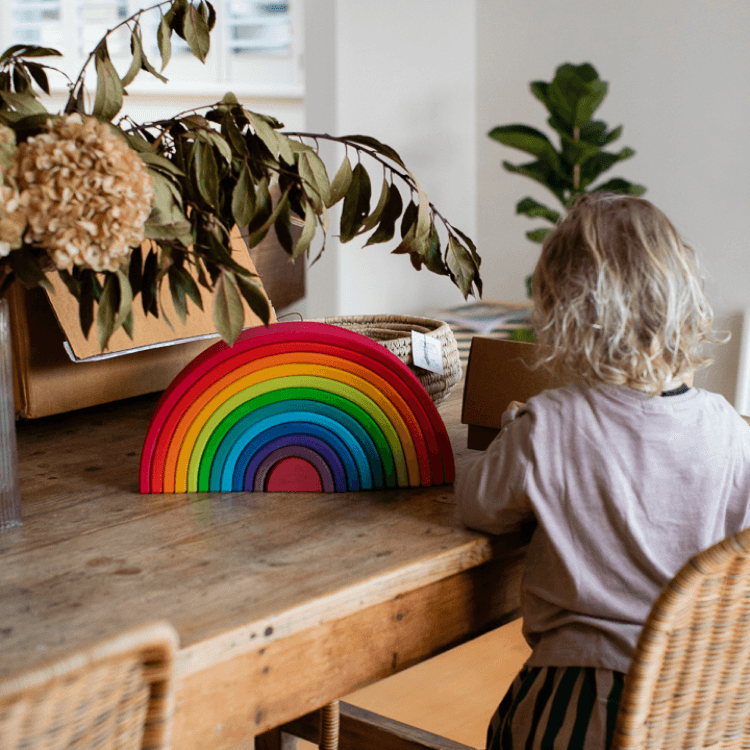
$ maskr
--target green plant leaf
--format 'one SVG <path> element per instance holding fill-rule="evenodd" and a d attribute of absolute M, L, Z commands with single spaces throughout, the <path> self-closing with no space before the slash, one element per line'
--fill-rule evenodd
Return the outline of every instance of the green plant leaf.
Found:
<path fill-rule="evenodd" d="M 184 13 L 183 22 L 183 33 L 192 54 L 204 64 L 210 48 L 210 35 L 207 20 L 193 4 L 189 3 Z"/>
<path fill-rule="evenodd" d="M 9 107 L 20 115 L 24 117 L 35 115 L 49 115 L 42 104 L 38 102 L 34 96 L 30 94 L 19 94 L 8 91 L 0 90 L 0 97 Z"/>
<path fill-rule="evenodd" d="M 636 153 L 632 149 L 627 147 L 616 153 L 602 151 L 583 162 L 581 166 L 581 187 L 585 188 L 593 182 L 603 173 L 619 162 L 631 157 Z"/>
<path fill-rule="evenodd" d="M 157 283 L 158 267 L 158 255 L 152 248 L 148 254 L 144 263 L 141 293 L 141 301 L 144 314 L 150 314 L 158 318 L 158 287 Z"/>
<path fill-rule="evenodd" d="M 592 188 L 590 192 L 611 192 L 636 196 L 641 196 L 646 192 L 646 188 L 639 184 L 632 183 L 622 178 L 613 178 L 604 183 Z"/>
<path fill-rule="evenodd" d="M 564 206 L 565 202 L 565 190 L 572 188 L 572 175 L 570 180 L 564 180 L 560 178 L 558 174 L 547 165 L 541 162 L 532 162 L 520 165 L 515 165 L 503 160 L 503 167 L 508 171 L 526 176 L 541 184 L 552 192 Z"/>
<path fill-rule="evenodd" d="M 183 324 L 187 321 L 187 296 L 202 310 L 203 306 L 201 296 L 195 281 L 188 271 L 184 268 L 176 266 L 170 266 L 167 272 L 171 296 L 176 313 Z"/>
<path fill-rule="evenodd" d="M 97 74 L 97 87 L 92 115 L 102 120 L 111 121 L 123 106 L 123 86 L 118 74 L 111 61 L 104 44 L 96 54 L 95 63 Z"/>
<path fill-rule="evenodd" d="M 260 286 L 257 280 L 251 279 L 238 275 L 236 278 L 239 290 L 245 300 L 251 309 L 261 320 L 266 327 L 270 322 L 270 308 L 269 303 Z"/>
<path fill-rule="evenodd" d="M 526 232 L 527 238 L 533 242 L 538 243 L 543 243 L 546 237 L 551 233 L 552 229 L 548 228 L 537 228 L 539 229 L 530 230 Z"/>
<path fill-rule="evenodd" d="M 530 197 L 526 197 L 517 203 L 516 208 L 516 213 L 527 216 L 531 218 L 543 218 L 554 224 L 558 222 L 560 218 L 560 213 L 552 209 Z"/>
<path fill-rule="evenodd" d="M 233 345 L 242 329 L 244 321 L 244 312 L 239 294 L 237 289 L 234 275 L 229 271 L 222 269 L 217 278 L 214 289 L 214 298 L 213 309 L 214 319 L 217 329 L 223 340 L 229 345 Z"/>
<path fill-rule="evenodd" d="M 104 350 L 115 328 L 116 307 L 119 307 L 119 287 L 116 274 L 108 273 L 100 296 L 98 301 L 97 316 L 97 324 L 100 349 Z"/>
<path fill-rule="evenodd" d="M 423 252 L 423 260 L 425 265 L 429 271 L 438 275 L 450 275 L 450 272 L 443 259 L 441 250 L 440 239 L 437 230 L 433 222 L 430 228 L 428 239 Z"/>
<path fill-rule="evenodd" d="M 279 216 L 284 210 L 288 211 L 288 197 L 291 186 L 288 186 L 280 196 L 275 206 L 272 211 L 261 225 L 248 234 L 245 239 L 248 248 L 254 247 L 263 239 L 272 225 L 274 225 Z M 256 216 L 251 224 L 253 225 L 258 214 L 256 210 Z M 258 193 L 256 193 L 256 206 L 257 204 Z M 270 207 L 271 202 L 269 197 L 268 204 Z"/>
<path fill-rule="evenodd" d="M 161 59 L 161 70 L 163 71 L 171 59 L 172 50 L 171 41 L 171 35 L 172 31 L 165 17 L 162 14 L 157 31 L 157 43 Z"/>
<path fill-rule="evenodd" d="M 397 187 L 392 183 L 388 188 L 387 202 L 381 212 L 379 225 L 375 232 L 370 236 L 364 246 L 391 241 L 395 233 L 395 226 L 398 219 L 401 215 L 403 205 L 401 197 Z"/>
<path fill-rule="evenodd" d="M 244 157 L 249 156 L 250 153 L 246 143 L 239 129 L 231 112 L 227 112 L 222 120 L 221 131 L 225 138 L 229 142 L 234 153 Z"/>
<path fill-rule="evenodd" d="M 309 252 L 309 248 L 317 230 L 317 215 L 315 209 L 307 200 L 304 204 L 304 225 L 295 245 L 292 254 L 293 259 Z"/>
<path fill-rule="evenodd" d="M 352 179 L 353 172 L 349 158 L 346 154 L 338 170 L 330 187 L 330 195 L 327 207 L 329 208 L 341 200 L 348 192 Z"/>
<path fill-rule="evenodd" d="M 456 240 L 454 236 L 449 234 L 446 252 L 446 260 L 448 268 L 453 276 L 454 281 L 466 300 L 471 290 L 475 275 L 477 270 L 470 252 Z"/>
<path fill-rule="evenodd" d="M 340 238 L 342 243 L 346 243 L 355 237 L 364 219 L 368 215 L 370 207 L 371 187 L 369 175 L 364 167 L 359 162 L 353 169 L 351 183 L 344 199 L 340 227 Z"/>
<path fill-rule="evenodd" d="M 34 63 L 26 63 L 26 68 L 42 91 L 49 95 L 50 91 L 48 79 L 44 66 Z"/>
<path fill-rule="evenodd" d="M 134 80 L 138 73 L 142 69 L 143 49 L 141 40 L 140 27 L 137 21 L 131 32 L 131 40 L 130 42 L 132 58 L 131 64 L 126 74 L 122 79 L 122 87 L 126 87 Z"/>
<path fill-rule="evenodd" d="M 504 145 L 521 150 L 536 157 L 555 171 L 561 174 L 560 156 L 547 136 L 535 128 L 523 125 L 514 124 L 505 126 L 498 126 L 489 131 L 488 136 Z"/>
<path fill-rule="evenodd" d="M 379 199 L 379 200 L 374 210 L 365 219 L 362 224 L 359 234 L 365 233 L 373 229 L 378 223 L 388 201 L 390 190 L 388 182 L 384 176 Z"/>
<path fill-rule="evenodd" d="M 578 66 L 567 63 L 558 67 L 546 93 L 552 108 L 551 113 L 572 127 L 581 127 L 588 122 L 607 94 L 608 84 L 600 79 L 595 69 L 588 62 Z"/>
<path fill-rule="evenodd" d="M 238 226 L 243 227 L 249 224 L 255 212 L 255 192 L 251 175 L 246 163 L 242 169 L 238 180 L 232 194 L 232 215 Z"/>
<path fill-rule="evenodd" d="M 192 161 L 195 180 L 200 194 L 209 206 L 220 206 L 219 189 L 219 170 L 214 150 L 208 143 L 198 140 L 194 144 Z"/>
<path fill-rule="evenodd" d="M 274 223 L 275 232 L 281 246 L 287 254 L 291 255 L 293 251 L 293 243 L 291 234 L 290 215 L 289 206 L 287 200 L 280 205 L 282 206 Z"/>
<path fill-rule="evenodd" d="M 298 154 L 299 174 L 303 181 L 303 190 L 315 207 L 316 212 L 321 213 L 326 207 L 330 200 L 331 185 L 324 164 L 315 151 L 305 151 Z"/>
<path fill-rule="evenodd" d="M 356 135 L 343 136 L 340 140 L 363 145 L 371 148 L 381 155 L 385 156 L 395 162 L 401 167 L 406 168 L 406 167 L 398 153 L 391 147 L 370 136 Z"/>

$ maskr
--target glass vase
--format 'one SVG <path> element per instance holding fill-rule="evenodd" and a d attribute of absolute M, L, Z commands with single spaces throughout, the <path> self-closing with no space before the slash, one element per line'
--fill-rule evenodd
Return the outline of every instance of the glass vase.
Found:
<path fill-rule="evenodd" d="M 16 436 L 15 412 L 13 383 L 13 365 L 11 345 L 11 332 L 9 302 L 3 297 L 0 301 L 0 529 L 4 530 L 21 525 L 21 505 Z"/>

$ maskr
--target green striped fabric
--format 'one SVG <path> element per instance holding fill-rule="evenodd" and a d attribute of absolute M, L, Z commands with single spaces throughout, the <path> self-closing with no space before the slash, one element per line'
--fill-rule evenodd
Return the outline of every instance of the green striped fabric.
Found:
<path fill-rule="evenodd" d="M 492 718 L 488 731 L 487 750 L 606 750 L 610 745 L 624 680 L 624 673 L 590 667 L 525 667 L 515 679 Z"/>

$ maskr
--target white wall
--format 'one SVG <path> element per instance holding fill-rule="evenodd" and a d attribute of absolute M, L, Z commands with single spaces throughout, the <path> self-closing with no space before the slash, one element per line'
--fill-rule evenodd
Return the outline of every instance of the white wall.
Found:
<path fill-rule="evenodd" d="M 528 91 L 529 80 L 550 80 L 557 64 L 590 61 L 610 84 L 609 94 L 598 114 L 611 125 L 624 124 L 623 137 L 615 143 L 635 148 L 636 156 L 612 169 L 612 176 L 621 175 L 648 186 L 647 197 L 663 209 L 702 258 L 707 277 L 706 292 L 716 311 L 719 327 L 733 329 L 733 342 L 715 349 L 716 363 L 697 377 L 697 384 L 722 393 L 733 402 L 738 355 L 740 310 L 750 304 L 750 123 L 750 4 L 745 0 L 578 0 L 574 3 L 560 3 L 555 0 L 477 0 L 478 245 L 482 258 L 486 298 L 520 299 L 524 297 L 523 278 L 532 270 L 539 248 L 525 239 L 524 231 L 534 225 L 525 217 L 514 216 L 515 202 L 527 194 L 546 199 L 545 191 L 524 178 L 504 172 L 500 160 L 523 161 L 523 155 L 486 138 L 485 133 L 495 125 L 518 122 L 546 129 L 545 109 Z"/>
<path fill-rule="evenodd" d="M 475 111 L 476 32 L 473 2 L 456 3 L 451 0 L 307 0 L 305 7 L 306 31 L 305 92 L 306 130 L 340 135 L 357 133 L 371 135 L 395 148 L 413 171 L 436 207 L 458 227 L 473 237 L 476 227 Z M 414 313 L 461 302 L 463 298 L 447 277 L 438 277 L 424 270 L 417 274 L 406 256 L 389 255 L 396 243 L 363 248 L 354 241 L 341 246 L 331 237 L 323 258 L 308 271 L 307 314 L 311 317 L 340 314 Z M 382 179 L 380 171 L 372 170 L 374 206 Z M 338 153 L 328 154 L 329 171 L 336 170 Z"/>

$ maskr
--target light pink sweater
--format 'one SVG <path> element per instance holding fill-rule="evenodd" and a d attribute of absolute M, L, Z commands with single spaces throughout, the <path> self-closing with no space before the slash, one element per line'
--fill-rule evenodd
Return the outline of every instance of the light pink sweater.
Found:
<path fill-rule="evenodd" d="M 461 518 L 467 526 L 492 533 L 508 532 L 533 516 L 537 523 L 528 548 L 522 594 L 525 639 L 533 649 L 529 666 L 593 666 L 627 672 L 642 625 L 658 593 L 690 556 L 750 524 L 750 429 L 723 397 L 695 388 L 682 395 L 650 398 L 630 389 L 574 385 L 544 392 L 528 401 L 525 410 L 506 412 L 503 429 L 487 450 L 456 478 Z"/>

